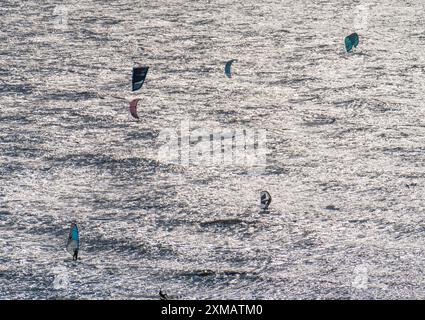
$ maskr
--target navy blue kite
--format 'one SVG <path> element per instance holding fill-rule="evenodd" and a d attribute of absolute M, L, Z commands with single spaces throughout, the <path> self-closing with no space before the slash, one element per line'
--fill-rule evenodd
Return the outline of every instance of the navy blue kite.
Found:
<path fill-rule="evenodd" d="M 133 68 L 132 75 L 132 91 L 136 91 L 142 88 L 143 85 L 148 71 L 149 67 L 144 66 L 142 67 L 137 67 Z"/>

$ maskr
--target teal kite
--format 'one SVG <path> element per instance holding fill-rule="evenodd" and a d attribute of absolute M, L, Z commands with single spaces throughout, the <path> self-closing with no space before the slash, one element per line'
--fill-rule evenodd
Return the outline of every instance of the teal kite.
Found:
<path fill-rule="evenodd" d="M 228 61 L 225 66 L 225 75 L 229 78 L 231 78 L 232 77 L 231 70 L 232 63 L 238 61 L 234 59 L 232 59 Z"/>
<path fill-rule="evenodd" d="M 353 46 L 354 48 L 358 46 L 359 42 L 359 37 L 357 33 L 353 33 L 346 37 L 345 38 L 345 45 L 347 52 L 350 52 L 352 50 Z"/>

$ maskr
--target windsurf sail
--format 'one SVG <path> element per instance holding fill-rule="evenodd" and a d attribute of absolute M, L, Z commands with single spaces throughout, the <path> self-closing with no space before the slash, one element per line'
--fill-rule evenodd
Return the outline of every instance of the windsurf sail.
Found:
<path fill-rule="evenodd" d="M 137 105 L 140 99 L 134 99 L 129 102 L 129 111 L 131 116 L 136 119 L 139 119 L 139 117 L 137 113 Z"/>
<path fill-rule="evenodd" d="M 357 47 L 359 43 L 359 37 L 357 33 L 353 33 L 351 34 L 345 38 L 344 42 L 345 42 L 346 51 L 349 52 L 351 51 L 353 47 Z"/>
<path fill-rule="evenodd" d="M 132 91 L 135 91 L 141 89 L 144 83 L 149 67 L 143 66 L 145 67 L 137 67 L 133 68 L 132 75 Z"/>
<path fill-rule="evenodd" d="M 261 191 L 260 196 L 260 201 L 261 209 L 265 209 L 264 210 L 268 208 L 270 204 L 272 199 L 270 195 L 267 191 Z"/>
<path fill-rule="evenodd" d="M 69 233 L 66 249 L 71 255 L 74 255 L 75 251 L 79 249 L 80 242 L 79 239 L 79 233 L 77 224 L 73 223 L 71 226 Z"/>
<path fill-rule="evenodd" d="M 232 59 L 228 61 L 225 66 L 225 73 L 228 78 L 231 78 L 232 74 L 231 73 L 231 69 L 232 63 L 236 61 L 235 59 Z"/>

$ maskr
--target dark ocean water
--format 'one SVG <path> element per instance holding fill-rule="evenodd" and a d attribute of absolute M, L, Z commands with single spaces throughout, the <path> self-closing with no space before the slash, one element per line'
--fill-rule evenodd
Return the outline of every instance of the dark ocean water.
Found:
<path fill-rule="evenodd" d="M 0 299 L 156 299 L 160 287 L 175 299 L 424 299 L 424 176 L 425 123 L 424 101 L 424 5 L 415 1 L 174 1 L 120 1 L 69 1 L 64 5 L 57 1 L 1 1 L 0 14 Z M 167 162 L 157 154 L 163 145 L 160 138 L 166 128 L 180 128 L 182 123 L 190 123 L 190 129 L 267 131 L 265 166 L 258 173 L 249 166 L 216 165 L 210 166 Z M 135 62 L 150 66 L 148 77 L 140 93 L 139 122 L 129 120 L 126 102 L 114 100 L 109 95 L 131 98 L 131 69 Z M 74 263 L 64 248 L 70 222 L 78 221 L 81 237 L 80 261 Z M 355 30 L 360 36 L 360 46 L 347 55 L 342 39 Z M 259 191 L 267 189 L 274 198 L 268 212 L 260 212 Z M 232 79 L 224 77 L 224 64 L 234 58 Z"/>

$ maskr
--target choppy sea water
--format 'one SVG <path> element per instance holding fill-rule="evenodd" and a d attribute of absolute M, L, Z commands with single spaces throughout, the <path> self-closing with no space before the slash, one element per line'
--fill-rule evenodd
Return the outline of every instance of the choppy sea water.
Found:
<path fill-rule="evenodd" d="M 157 299 L 160 288 L 175 299 L 424 299 L 424 135 L 424 5 L 415 1 L 175 1 L 118 1 L 110 2 L 3 1 L 0 10 L 0 299 Z M 160 138 L 166 128 L 178 129 L 188 121 L 190 129 L 267 131 L 265 168 L 253 173 L 251 166 L 209 165 L 166 162 L 157 154 L 163 145 Z M 109 98 L 99 99 L 98 94 L 131 97 L 131 69 L 136 62 L 151 67 L 140 94 L 139 122 L 129 120 L 126 103 Z M 80 261 L 74 263 L 64 248 L 70 222 L 78 221 L 81 238 Z M 347 55 L 343 43 L 344 37 L 354 31 L 360 33 L 360 46 Z M 267 189 L 274 198 L 268 212 L 259 209 L 259 192 Z M 231 80 L 224 75 L 224 64 L 234 58 Z"/>

